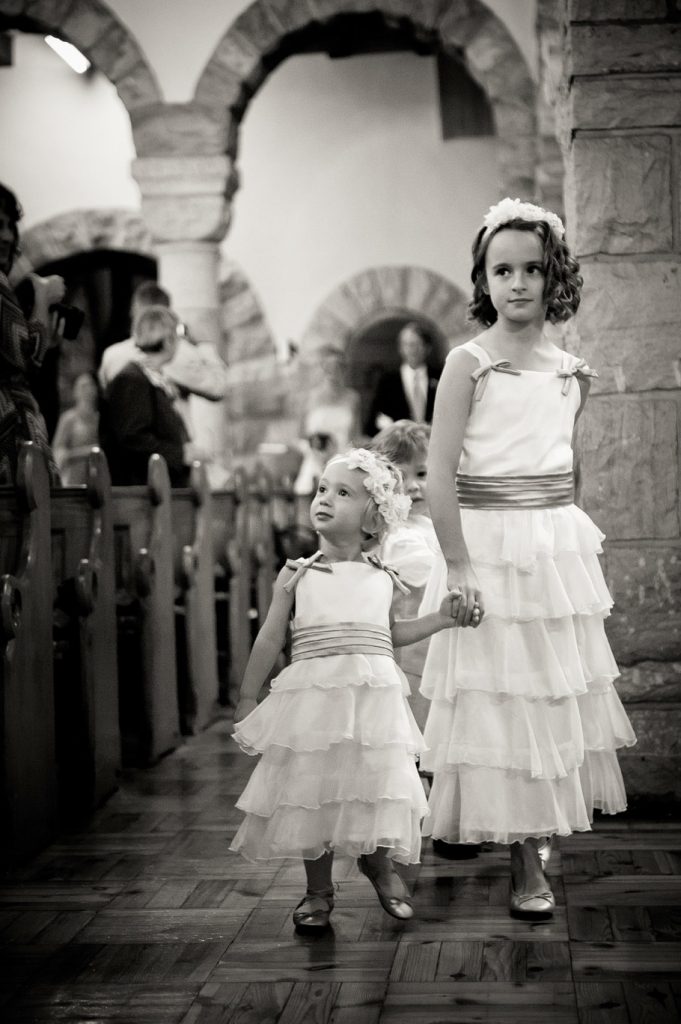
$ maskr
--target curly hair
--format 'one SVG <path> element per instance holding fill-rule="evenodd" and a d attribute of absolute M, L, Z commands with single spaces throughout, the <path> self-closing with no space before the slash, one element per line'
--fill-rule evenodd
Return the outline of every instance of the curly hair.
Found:
<path fill-rule="evenodd" d="M 576 313 L 580 303 L 580 294 L 583 280 L 579 272 L 579 263 L 570 253 L 566 243 L 556 237 L 546 221 L 529 221 L 519 218 L 515 218 L 489 231 L 484 227 L 480 229 L 473 243 L 473 266 L 471 277 L 474 286 L 472 299 L 469 305 L 469 319 L 476 320 L 484 326 L 489 327 L 497 321 L 497 312 L 486 290 L 487 281 L 485 267 L 486 254 L 491 240 L 500 230 L 511 229 L 536 233 L 542 244 L 542 266 L 545 280 L 544 297 L 546 304 L 546 320 L 552 323 L 564 322 Z"/>
<path fill-rule="evenodd" d="M 16 258 L 20 254 L 18 224 L 23 215 L 23 210 L 15 194 L 7 187 L 0 183 L 0 210 L 5 213 L 11 224 L 14 236 L 14 244 L 10 252 L 8 260 L 8 267 L 10 270 Z"/>
<path fill-rule="evenodd" d="M 385 455 L 388 460 L 396 465 L 409 463 L 419 456 L 426 458 L 430 434 L 430 426 L 423 423 L 418 423 L 408 419 L 402 419 L 395 422 L 382 430 L 367 444 L 367 448 Z"/>

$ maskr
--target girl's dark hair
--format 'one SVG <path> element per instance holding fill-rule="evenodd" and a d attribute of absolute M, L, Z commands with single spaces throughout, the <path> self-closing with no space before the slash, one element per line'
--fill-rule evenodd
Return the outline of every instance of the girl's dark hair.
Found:
<path fill-rule="evenodd" d="M 545 319 L 552 323 L 564 322 L 576 313 L 580 303 L 580 295 L 583 279 L 579 273 L 579 263 L 570 253 L 565 241 L 557 239 L 546 221 L 531 221 L 515 218 L 489 231 L 483 227 L 478 233 L 473 244 L 473 266 L 471 277 L 474 286 L 473 297 L 469 305 L 469 318 L 489 328 L 497 319 L 497 312 L 485 288 L 487 284 L 485 265 L 486 252 L 493 237 L 501 230 L 510 229 L 533 232 L 539 237 L 543 249 L 542 264 L 545 280 L 544 297 L 547 304 Z"/>
<path fill-rule="evenodd" d="M 19 242 L 18 221 L 23 217 L 23 211 L 19 202 L 15 194 L 8 188 L 0 183 L 0 208 L 10 220 L 13 229 L 14 239 L 14 244 L 11 250 L 8 262 L 10 270 L 16 258 L 20 253 Z"/>

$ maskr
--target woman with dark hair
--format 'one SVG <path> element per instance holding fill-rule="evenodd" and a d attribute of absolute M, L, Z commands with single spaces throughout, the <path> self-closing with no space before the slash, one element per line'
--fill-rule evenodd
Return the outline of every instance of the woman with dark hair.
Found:
<path fill-rule="evenodd" d="M 33 308 L 26 316 L 9 281 L 9 275 L 19 251 L 18 222 L 23 214 L 15 194 L 0 183 L 0 484 L 15 483 L 19 446 L 24 440 L 33 441 L 45 454 L 53 483 L 59 482 L 59 474 L 50 449 L 44 420 L 30 389 L 28 377 L 30 372 L 39 368 L 47 350 L 58 338 L 53 327 L 50 306 L 64 298 L 64 280 L 57 276 L 43 278 L 31 273 L 34 297 Z"/>

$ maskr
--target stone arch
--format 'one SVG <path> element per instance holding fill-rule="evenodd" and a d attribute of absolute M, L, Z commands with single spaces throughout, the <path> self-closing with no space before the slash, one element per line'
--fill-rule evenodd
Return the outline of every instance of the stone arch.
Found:
<path fill-rule="evenodd" d="M 129 113 L 140 107 L 161 102 L 161 92 L 156 78 L 138 44 L 127 28 L 102 0 L 0 0 L 0 13 L 8 27 L 57 35 L 72 43 L 111 81 Z"/>
<path fill-rule="evenodd" d="M 82 209 L 56 215 L 22 232 L 21 239 L 22 254 L 17 269 L 24 272 L 78 253 L 96 249 L 119 250 L 156 258 L 150 233 L 140 214 L 134 210 L 112 209 Z"/>
<path fill-rule="evenodd" d="M 223 133 L 231 156 L 235 156 L 238 144 L 238 125 L 249 101 L 273 68 L 296 49 L 287 44 L 288 37 L 314 23 L 325 23 L 342 14 L 380 13 L 393 26 L 410 25 L 416 37 L 436 42 L 441 49 L 462 59 L 471 75 L 486 92 L 493 110 L 500 151 L 500 193 L 534 194 L 535 146 L 535 87 L 522 53 L 501 20 L 480 0 L 423 0 L 418 4 L 397 0 L 256 0 L 234 20 L 220 41 L 198 81 L 193 102 L 197 108 L 225 121 Z"/>
<path fill-rule="evenodd" d="M 353 276 L 334 289 L 317 308 L 300 339 L 300 354 L 304 362 L 313 358 L 317 349 L 327 344 L 344 350 L 361 331 L 381 317 L 400 313 L 417 315 L 432 323 L 439 337 L 446 340 L 447 349 L 470 336 L 470 329 L 467 323 L 468 298 L 461 289 L 436 272 L 422 267 L 404 265 L 369 268 Z"/>

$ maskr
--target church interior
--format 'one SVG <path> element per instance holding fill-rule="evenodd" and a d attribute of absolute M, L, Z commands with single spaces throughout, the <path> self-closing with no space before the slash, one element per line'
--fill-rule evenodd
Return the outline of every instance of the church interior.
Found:
<path fill-rule="evenodd" d="M 163 286 L 186 335 L 218 356 L 225 382 L 220 401 L 192 397 L 193 426 L 201 452 L 183 487 L 172 486 L 164 458 L 152 455 L 145 486 L 113 486 L 104 454 L 93 447 L 80 486 L 52 487 L 36 446 L 23 446 L 15 486 L 0 486 L 1 642 L 0 1017 L 9 1024 L 118 1021 L 127 1024 L 417 1024 L 531 1021 L 627 1024 L 681 1020 L 681 502 L 681 5 L 678 0 L 137 0 L 0 0 L 1 179 L 21 200 L 20 251 L 9 280 L 16 285 L 30 273 L 65 278 L 65 302 L 85 312 L 81 330 L 48 354 L 37 386 L 51 439 L 82 375 L 96 375 L 106 349 L 130 337 L 132 293 L 146 280 Z M 288 556 L 310 555 L 309 495 L 295 491 L 303 412 L 320 386 L 325 353 L 336 352 L 365 424 L 380 373 L 400 368 L 395 337 L 413 323 L 429 337 L 428 367 L 439 374 L 449 352 L 478 333 L 470 321 L 471 245 L 485 210 L 506 195 L 536 202 L 562 217 L 585 283 L 577 317 L 549 328 L 556 343 L 599 371 L 576 437 L 578 503 L 604 531 L 602 567 L 615 604 L 605 628 L 621 674 L 616 685 L 638 741 L 618 753 L 630 809 L 560 841 L 548 868 L 559 906 L 549 922 L 509 920 L 503 853 L 489 848 L 473 858 L 442 860 L 424 839 L 422 864 L 404 870 L 418 913 L 407 923 L 385 917 L 352 859 L 338 858 L 338 908 L 325 938 L 294 935 L 289 916 L 304 877 L 297 862 L 247 863 L 227 850 L 241 819 L 234 805 L 252 766 L 231 739 L 233 706 L 255 636 L 271 602 L 275 573 Z M 77 70 L 57 51 L 68 42 L 83 62 Z"/>

